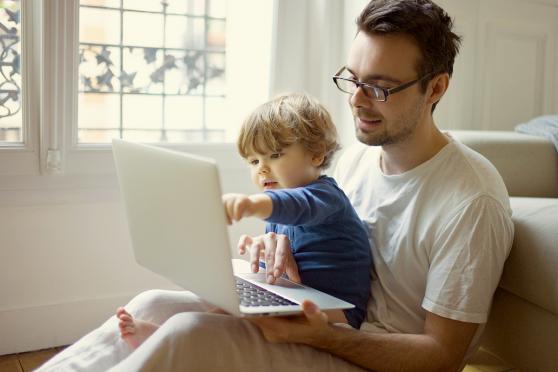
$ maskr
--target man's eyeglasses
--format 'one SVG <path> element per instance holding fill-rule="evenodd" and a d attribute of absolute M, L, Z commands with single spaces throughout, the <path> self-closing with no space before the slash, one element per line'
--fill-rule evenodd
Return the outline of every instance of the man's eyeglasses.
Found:
<path fill-rule="evenodd" d="M 339 90 L 350 94 L 354 94 L 358 88 L 361 88 L 366 96 L 380 102 L 386 102 L 389 95 L 399 92 L 407 88 L 432 76 L 434 73 L 429 73 L 419 78 L 392 88 L 384 88 L 372 84 L 360 82 L 354 79 L 340 76 L 343 72 L 347 71 L 345 67 L 343 67 L 333 76 L 333 80 Z"/>

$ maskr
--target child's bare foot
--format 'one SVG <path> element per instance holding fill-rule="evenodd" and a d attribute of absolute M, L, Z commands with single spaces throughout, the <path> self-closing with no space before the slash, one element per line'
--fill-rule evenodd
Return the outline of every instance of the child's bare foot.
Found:
<path fill-rule="evenodd" d="M 131 347 L 134 349 L 140 345 L 160 327 L 156 324 L 141 320 L 135 319 L 122 307 L 117 309 L 116 315 L 119 320 L 119 327 L 122 339 Z"/>

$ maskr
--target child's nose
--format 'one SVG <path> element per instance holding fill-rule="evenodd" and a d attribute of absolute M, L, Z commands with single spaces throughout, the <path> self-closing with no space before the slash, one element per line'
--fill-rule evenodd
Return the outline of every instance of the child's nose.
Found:
<path fill-rule="evenodd" d="M 269 172 L 269 168 L 268 168 L 267 164 L 266 164 L 262 162 L 263 163 L 260 163 L 259 167 L 258 172 L 262 174 L 267 173 Z"/>

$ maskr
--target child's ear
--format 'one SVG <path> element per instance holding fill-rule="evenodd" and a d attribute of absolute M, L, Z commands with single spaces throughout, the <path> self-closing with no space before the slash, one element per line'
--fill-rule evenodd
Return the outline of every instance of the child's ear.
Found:
<path fill-rule="evenodd" d="M 323 163 L 325 159 L 325 155 L 323 154 L 319 154 L 321 155 L 313 155 L 312 158 L 312 165 L 316 167 L 320 167 Z"/>

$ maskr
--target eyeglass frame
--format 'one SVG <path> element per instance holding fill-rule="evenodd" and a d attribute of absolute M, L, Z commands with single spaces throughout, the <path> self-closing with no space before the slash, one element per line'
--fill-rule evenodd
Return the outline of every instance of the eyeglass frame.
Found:
<path fill-rule="evenodd" d="M 353 79 L 338 76 L 345 70 L 349 70 L 344 66 L 332 77 L 335 85 L 341 91 L 348 94 L 354 94 L 358 88 L 362 87 L 366 88 L 377 89 L 381 90 L 384 94 L 384 100 L 374 98 L 375 101 L 380 102 L 386 102 L 389 95 L 396 93 L 408 88 L 417 83 L 422 81 L 431 76 L 435 74 L 432 72 L 428 73 L 423 76 L 416 79 L 392 88 L 385 88 L 372 84 L 363 82 Z M 340 88 L 336 80 L 342 80 L 354 83 L 356 87 L 354 92 L 348 92 Z M 370 98 L 368 94 L 366 89 L 362 89 L 365 95 Z"/>

